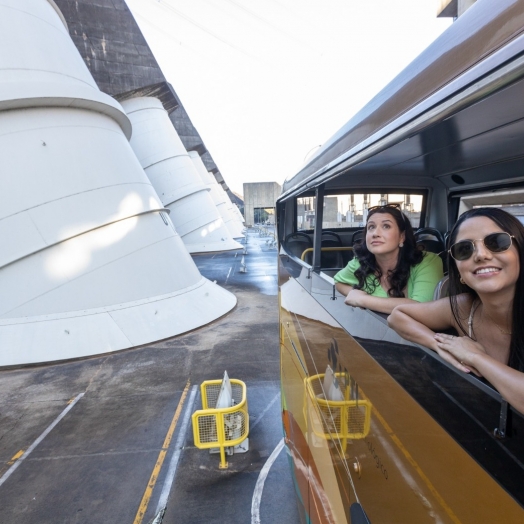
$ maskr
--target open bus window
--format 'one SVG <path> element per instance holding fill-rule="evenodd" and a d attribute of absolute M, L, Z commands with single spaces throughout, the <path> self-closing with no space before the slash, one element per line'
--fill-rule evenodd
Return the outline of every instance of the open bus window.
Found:
<path fill-rule="evenodd" d="M 484 207 L 497 207 L 513 215 L 524 225 L 524 191 L 521 187 L 517 189 L 510 189 L 493 192 L 486 192 L 467 195 L 460 198 L 459 210 L 458 214 L 459 216 L 469 209 Z"/>
<path fill-rule="evenodd" d="M 366 222 L 368 209 L 375 206 L 395 203 L 400 205 L 402 210 L 409 219 L 414 228 L 419 228 L 423 200 L 423 196 L 419 194 L 409 194 L 347 193 L 349 194 L 325 195 L 324 202 L 322 228 L 331 230 L 335 229 L 348 228 L 354 229 L 363 228 Z M 296 218 L 297 230 L 313 230 L 315 226 L 316 206 L 316 198 L 312 196 L 297 198 L 297 214 Z"/>

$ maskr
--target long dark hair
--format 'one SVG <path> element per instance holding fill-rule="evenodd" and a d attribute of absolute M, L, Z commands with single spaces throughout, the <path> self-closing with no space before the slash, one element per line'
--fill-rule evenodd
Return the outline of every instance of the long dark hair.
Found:
<path fill-rule="evenodd" d="M 510 353 L 508 365 L 513 368 L 524 371 L 524 326 L 522 322 L 524 315 L 524 280 L 523 276 L 524 264 L 524 227 L 516 217 L 498 208 L 476 208 L 468 211 L 461 215 L 452 230 L 449 239 L 449 247 L 455 243 L 460 227 L 466 220 L 476 217 L 487 217 L 500 227 L 504 231 L 513 236 L 513 242 L 517 249 L 520 265 L 520 273 L 516 284 L 513 302 Z M 465 335 L 469 335 L 465 328 L 465 318 L 461 318 L 457 298 L 457 294 L 466 293 L 472 297 L 472 301 L 478 300 L 478 295 L 475 290 L 460 282 L 460 275 L 455 260 L 448 254 L 449 280 L 449 296 L 452 313 L 461 330 Z M 487 230 L 486 234 L 491 233 Z"/>
<path fill-rule="evenodd" d="M 368 213 L 367 221 L 374 213 L 386 213 L 392 216 L 396 223 L 401 233 L 405 233 L 405 239 L 399 253 L 397 264 L 394 270 L 390 271 L 389 278 L 390 288 L 388 291 L 388 296 L 398 298 L 404 298 L 403 291 L 407 284 L 409 277 L 411 268 L 422 261 L 424 253 L 417 249 L 416 242 L 412 226 L 409 220 L 398 208 L 391 206 L 377 207 Z M 380 280 L 383 275 L 374 255 L 368 250 L 364 236 L 362 243 L 354 245 L 355 254 L 359 261 L 360 267 L 355 272 L 355 276 L 358 280 L 358 284 L 354 286 L 357 289 L 363 289 L 371 295 L 380 284 Z M 367 278 L 371 275 L 376 277 L 367 282 Z"/>

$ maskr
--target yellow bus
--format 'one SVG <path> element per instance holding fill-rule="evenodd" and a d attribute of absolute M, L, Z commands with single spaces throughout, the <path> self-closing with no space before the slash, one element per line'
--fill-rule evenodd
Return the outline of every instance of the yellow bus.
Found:
<path fill-rule="evenodd" d="M 455 370 L 429 349 L 407 342 L 388 326 L 385 314 L 346 306 L 343 298 L 335 289 L 333 275 L 353 257 L 352 246 L 361 240 L 368 207 L 396 202 L 409 218 L 424 249 L 444 256 L 447 234 L 462 212 L 476 206 L 500 206 L 524 220 L 524 2 L 520 0 L 480 0 L 418 57 L 311 157 L 303 168 L 285 181 L 276 211 L 279 246 L 279 288 L 282 409 L 284 432 L 303 523 L 524 523 L 524 419 L 485 381 Z M 329 391 L 335 381 L 340 386 L 335 394 Z"/>

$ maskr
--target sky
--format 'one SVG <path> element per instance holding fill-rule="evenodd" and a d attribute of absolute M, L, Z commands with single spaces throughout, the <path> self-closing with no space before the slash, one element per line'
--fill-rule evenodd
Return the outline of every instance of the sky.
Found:
<path fill-rule="evenodd" d="M 175 90 L 229 187 L 237 193 L 243 194 L 243 182 L 275 181 L 280 184 L 299 170 L 309 156 L 327 140 L 452 23 L 452 19 L 435 17 L 439 0 L 126 0 L 164 74 Z"/>

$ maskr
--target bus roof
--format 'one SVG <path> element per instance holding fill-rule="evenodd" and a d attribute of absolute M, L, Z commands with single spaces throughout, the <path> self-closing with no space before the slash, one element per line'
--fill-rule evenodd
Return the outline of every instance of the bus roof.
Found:
<path fill-rule="evenodd" d="M 298 173 L 284 182 L 282 196 L 288 196 L 328 181 L 342 172 L 354 177 L 379 171 L 386 177 L 390 174 L 437 177 L 450 188 L 474 182 L 455 175 L 475 168 L 475 181 L 481 167 L 485 170 L 499 162 L 496 150 L 487 155 L 485 140 L 478 137 L 524 117 L 524 110 L 515 106 L 523 106 L 524 86 L 519 80 L 524 76 L 524 61 L 518 59 L 524 52 L 524 3 L 511 0 L 485 0 L 478 2 L 453 24 L 329 140 L 321 148 Z M 514 144 L 514 151 L 505 151 L 505 159 L 519 157 L 523 146 Z M 506 96 L 495 96 L 496 92 L 511 85 L 519 92 Z M 473 111 L 466 111 L 469 106 L 490 99 L 487 103 Z M 508 130 L 512 137 L 516 129 Z M 520 134 L 524 136 L 524 125 Z"/>

